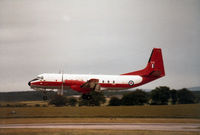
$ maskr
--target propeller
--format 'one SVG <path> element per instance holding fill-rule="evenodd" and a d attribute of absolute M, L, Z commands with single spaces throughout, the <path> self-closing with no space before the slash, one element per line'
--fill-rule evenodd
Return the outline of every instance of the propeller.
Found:
<path fill-rule="evenodd" d="M 63 79 L 63 72 L 62 74 L 62 82 L 60 95 L 63 95 L 63 86 L 64 88 L 63 84 L 64 86 L 63 82 L 64 84 Z"/>
<path fill-rule="evenodd" d="M 62 71 L 59 71 L 59 74 L 61 74 L 61 81 L 62 81 L 61 85 L 61 89 L 58 89 L 58 90 L 57 94 L 62 96 L 63 94 L 64 84 L 63 75 Z"/>

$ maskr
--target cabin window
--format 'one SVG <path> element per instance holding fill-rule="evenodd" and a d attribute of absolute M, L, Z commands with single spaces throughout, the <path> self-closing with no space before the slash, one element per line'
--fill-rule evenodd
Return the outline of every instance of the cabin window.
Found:
<path fill-rule="evenodd" d="M 109 79 L 107 82 L 110 83 Z"/>
<path fill-rule="evenodd" d="M 114 79 L 113 81 L 113 85 L 115 83 Z"/>
<path fill-rule="evenodd" d="M 104 80 L 102 80 L 102 83 L 104 83 Z"/>

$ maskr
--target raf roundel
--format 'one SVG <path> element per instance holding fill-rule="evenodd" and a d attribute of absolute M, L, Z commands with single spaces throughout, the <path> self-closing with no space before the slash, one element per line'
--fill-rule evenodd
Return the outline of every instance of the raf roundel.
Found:
<path fill-rule="evenodd" d="M 130 86 L 134 85 L 134 83 L 131 79 L 128 83 Z"/>

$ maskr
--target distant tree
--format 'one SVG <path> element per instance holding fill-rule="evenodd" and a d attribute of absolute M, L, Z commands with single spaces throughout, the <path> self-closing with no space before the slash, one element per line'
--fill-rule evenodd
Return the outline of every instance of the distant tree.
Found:
<path fill-rule="evenodd" d="M 200 97 L 195 96 L 195 103 L 200 103 Z"/>
<path fill-rule="evenodd" d="M 109 106 L 120 106 L 121 104 L 121 100 L 119 98 L 115 97 L 111 97 L 110 101 L 109 102 Z"/>
<path fill-rule="evenodd" d="M 200 103 L 200 91 L 192 91 L 192 92 L 195 97 L 195 103 Z"/>
<path fill-rule="evenodd" d="M 77 106 L 76 105 L 78 102 L 76 98 L 72 97 L 70 97 L 67 101 L 67 105 L 73 106 Z"/>
<path fill-rule="evenodd" d="M 47 105 L 45 104 L 43 104 L 42 107 L 47 107 Z"/>
<path fill-rule="evenodd" d="M 195 97 L 192 92 L 185 88 L 182 89 L 177 91 L 178 103 L 181 104 L 190 104 L 194 103 Z"/>
<path fill-rule="evenodd" d="M 35 104 L 35 107 L 40 107 L 40 104 Z"/>
<path fill-rule="evenodd" d="M 99 106 L 104 103 L 106 102 L 104 101 L 106 101 L 103 93 L 101 92 L 91 91 L 93 92 L 90 92 L 91 97 L 92 98 L 88 99 L 83 98 L 83 95 L 81 96 L 79 102 L 79 106 Z"/>
<path fill-rule="evenodd" d="M 177 91 L 173 89 L 174 90 L 170 90 L 170 94 L 171 102 L 172 104 L 176 104 L 177 100 Z"/>
<path fill-rule="evenodd" d="M 170 97 L 170 88 L 165 86 L 159 86 L 161 87 L 156 87 L 155 89 L 151 91 L 150 96 L 151 100 L 152 98 L 152 102 L 151 104 L 161 105 L 165 105 L 168 104 L 168 101 Z"/>
<path fill-rule="evenodd" d="M 61 106 L 65 106 L 67 102 L 67 98 L 64 96 L 59 95 L 55 95 L 49 102 L 49 104 L 52 104 L 58 107 Z"/>
<path fill-rule="evenodd" d="M 9 104 L 7 104 L 6 107 L 11 107 L 11 105 Z"/>
<path fill-rule="evenodd" d="M 147 93 L 139 89 L 137 89 L 137 90 L 130 93 L 128 93 L 124 95 L 123 96 L 121 100 L 121 104 L 124 105 L 143 105 L 148 102 L 148 98 Z"/>

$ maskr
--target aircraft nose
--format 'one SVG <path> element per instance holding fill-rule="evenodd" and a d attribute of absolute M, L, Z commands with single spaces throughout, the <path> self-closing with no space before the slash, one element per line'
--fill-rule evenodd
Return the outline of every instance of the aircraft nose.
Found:
<path fill-rule="evenodd" d="M 35 78 L 37 79 L 34 79 L 28 82 L 28 85 L 31 86 L 31 84 L 33 81 L 37 81 L 39 79 Z"/>
<path fill-rule="evenodd" d="M 31 81 L 30 82 L 29 80 L 28 85 L 31 86 Z"/>

